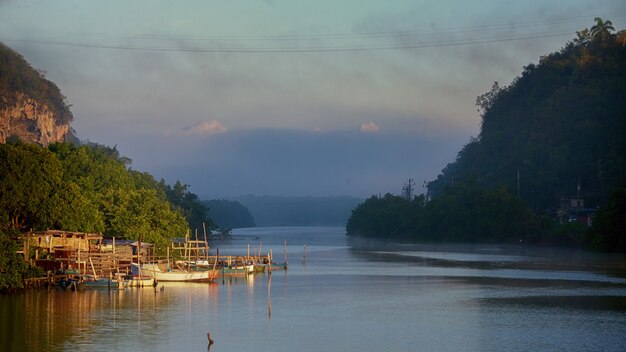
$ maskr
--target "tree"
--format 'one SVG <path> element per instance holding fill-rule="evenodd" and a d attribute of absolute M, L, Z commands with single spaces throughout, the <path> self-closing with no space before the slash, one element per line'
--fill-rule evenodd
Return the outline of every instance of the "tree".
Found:
<path fill-rule="evenodd" d="M 490 91 L 483 94 L 477 97 L 475 104 L 478 108 L 478 111 L 482 113 L 490 109 L 497 100 L 498 97 L 502 90 L 502 89 L 497 81 L 494 81 L 490 90 Z"/>
<path fill-rule="evenodd" d="M 411 178 L 410 177 L 403 187 L 401 196 L 408 200 L 411 200 L 413 196 L 414 190 L 414 186 L 415 184 L 413 179 Z"/>
<path fill-rule="evenodd" d="M 0 230 L 0 291 L 7 289 L 23 288 L 23 278 L 27 271 L 27 266 L 22 255 L 17 254 L 17 244 L 4 233 Z"/>
<path fill-rule="evenodd" d="M 591 36 L 596 40 L 604 41 L 611 36 L 611 31 L 616 31 L 612 24 L 610 20 L 603 21 L 600 17 L 596 17 L 594 20 L 596 24 L 590 28 L 590 32 Z"/>
<path fill-rule="evenodd" d="M 593 225 L 589 232 L 588 240 L 593 248 L 598 250 L 609 251 L 626 252 L 626 188 L 621 188 L 613 191 L 607 205 L 601 208 L 597 213 L 593 221 Z"/>
<path fill-rule="evenodd" d="M 45 229 L 53 226 L 53 214 L 54 206 L 53 199 L 62 182 L 62 168 L 58 159 L 46 149 L 35 145 L 26 144 L 19 142 L 0 145 L 0 211 L 9 219 L 9 224 L 3 224 L 7 227 L 19 230 Z"/>
<path fill-rule="evenodd" d="M 126 239 L 137 240 L 141 237 L 144 241 L 153 243 L 157 245 L 157 251 L 164 251 L 169 239 L 175 237 L 183 237 L 189 225 L 181 214 L 171 209 L 169 203 L 160 199 L 155 189 L 124 190 L 111 189 L 106 192 L 102 206 L 106 224 L 105 235 Z"/>
<path fill-rule="evenodd" d="M 215 225 L 208 215 L 209 208 L 200 202 L 197 195 L 188 191 L 189 185 L 182 183 L 178 180 L 173 186 L 165 185 L 163 181 L 161 183 L 165 190 L 168 201 L 173 205 L 174 209 L 178 210 L 187 220 L 192 229 L 202 228 L 203 224 L 209 228 L 215 228 Z"/>

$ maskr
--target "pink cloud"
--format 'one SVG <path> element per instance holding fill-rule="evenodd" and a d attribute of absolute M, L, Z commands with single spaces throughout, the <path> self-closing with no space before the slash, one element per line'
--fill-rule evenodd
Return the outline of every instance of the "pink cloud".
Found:
<path fill-rule="evenodd" d="M 359 130 L 362 132 L 369 133 L 374 133 L 379 132 L 380 129 L 379 128 L 375 123 L 371 122 L 366 122 L 368 123 L 364 123 L 361 125 Z"/>
<path fill-rule="evenodd" d="M 219 134 L 227 132 L 228 130 L 222 123 L 217 120 L 213 120 L 207 121 L 200 122 L 192 126 L 185 127 L 180 130 L 180 134 L 189 135 L 204 135 Z"/>

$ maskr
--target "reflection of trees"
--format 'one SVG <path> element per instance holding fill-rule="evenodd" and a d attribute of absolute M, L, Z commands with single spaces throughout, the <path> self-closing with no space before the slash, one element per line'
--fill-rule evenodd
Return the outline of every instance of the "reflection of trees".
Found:
<path fill-rule="evenodd" d="M 267 299 L 268 318 L 271 316 L 270 281 L 268 274 L 259 274 L 249 277 L 229 277 L 212 284 L 161 283 L 157 288 L 127 289 L 122 291 L 102 289 L 88 289 L 79 292 L 60 290 L 28 291 L 19 295 L 0 296 L 0 351 L 45 350 L 63 350 L 70 346 L 83 346 L 86 350 L 108 346 L 124 349 L 139 344 L 143 350 L 162 349 L 167 334 L 178 330 L 181 321 L 191 325 L 200 323 L 197 319 L 200 313 L 211 315 L 218 312 L 221 307 L 241 304 L 240 298 L 248 297 L 251 307 Z M 208 320 L 217 323 L 217 314 Z M 225 295 L 220 302 L 220 294 Z M 211 324 L 205 328 L 211 329 Z"/>
<path fill-rule="evenodd" d="M 113 331 L 119 327 L 128 326 L 127 322 L 141 320 L 146 329 L 158 329 L 158 319 L 149 319 L 161 310 L 168 308 L 170 300 L 167 296 L 150 288 L 145 289 L 129 289 L 122 291 L 110 291 L 106 289 L 88 289 L 83 292 L 57 290 L 47 291 L 27 291 L 23 294 L 0 297 L 0 350 L 60 350 L 68 342 L 89 342 L 101 336 L 103 331 Z"/>

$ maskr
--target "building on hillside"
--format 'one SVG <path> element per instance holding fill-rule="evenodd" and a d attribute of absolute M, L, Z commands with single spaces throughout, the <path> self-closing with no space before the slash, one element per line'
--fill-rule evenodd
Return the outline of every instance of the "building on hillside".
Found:
<path fill-rule="evenodd" d="M 595 216 L 596 208 L 584 208 L 584 199 L 577 197 L 575 198 L 561 198 L 560 208 L 557 212 L 558 219 L 560 223 L 571 223 L 578 222 L 589 227 L 592 226 L 593 218 Z"/>

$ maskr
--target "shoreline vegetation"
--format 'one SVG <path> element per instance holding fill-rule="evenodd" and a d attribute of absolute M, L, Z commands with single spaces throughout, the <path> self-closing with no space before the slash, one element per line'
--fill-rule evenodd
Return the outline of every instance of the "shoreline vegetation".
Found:
<path fill-rule="evenodd" d="M 626 30 L 615 32 L 611 22 L 596 18 L 594 27 L 577 32 L 577 37 L 559 51 L 540 58 L 539 64 L 529 64 L 509 86 L 502 87 L 495 81 L 490 91 L 477 98 L 476 105 L 482 116 L 480 134 L 464 146 L 454 162 L 447 165 L 436 179 L 427 183 L 427 195 L 414 196 L 412 179 L 408 180 L 401 195 L 372 196 L 354 210 L 346 226 L 347 235 L 430 242 L 516 243 L 574 247 L 601 251 L 626 253 L 626 109 Z"/>
<path fill-rule="evenodd" d="M 172 186 L 156 180 L 149 174 L 136 171 L 128 167 L 129 159 L 120 156 L 116 149 L 93 144 L 78 146 L 68 143 L 56 143 L 46 147 L 23 143 L 18 140 L 0 145 L 0 290 L 23 287 L 23 279 L 45 274 L 40 268 L 26 265 L 25 257 L 34 258 L 36 253 L 18 253 L 20 245 L 16 241 L 23 233 L 53 229 L 73 232 L 100 233 L 107 237 L 153 243 L 156 253 L 164 254 L 172 238 L 186 233 L 189 228 L 203 228 L 204 223 L 209 231 L 216 227 L 207 215 L 208 209 L 200 203 L 196 195 L 188 191 L 188 185 L 177 182 Z"/>

